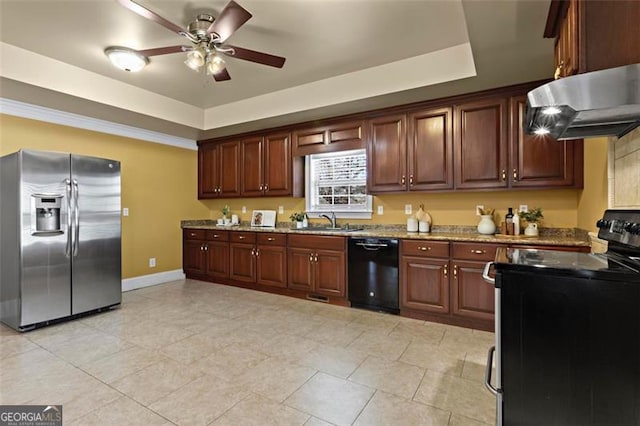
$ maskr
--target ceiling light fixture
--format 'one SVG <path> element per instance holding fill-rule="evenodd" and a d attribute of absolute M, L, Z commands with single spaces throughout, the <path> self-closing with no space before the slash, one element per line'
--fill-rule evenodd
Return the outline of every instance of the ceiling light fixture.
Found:
<path fill-rule="evenodd" d="M 124 47 L 108 47 L 104 52 L 114 66 L 125 71 L 132 72 L 137 72 L 143 69 L 149 62 L 148 58 L 136 51 L 132 49 Z"/>
<path fill-rule="evenodd" d="M 548 115 L 556 115 L 562 112 L 561 111 L 559 108 L 558 108 L 554 106 L 551 106 L 544 109 L 542 110 L 543 114 Z"/>
<path fill-rule="evenodd" d="M 537 135 L 546 135 L 550 133 L 550 130 L 546 128 L 542 127 L 538 128 L 533 132 Z"/>
<path fill-rule="evenodd" d="M 226 65 L 225 61 L 221 57 L 217 55 L 207 55 L 207 62 L 206 67 L 207 75 L 211 75 L 216 74 L 225 69 Z"/>
<path fill-rule="evenodd" d="M 187 54 L 187 58 L 184 62 L 188 67 L 195 71 L 199 71 L 200 67 L 205 64 L 205 60 L 207 53 L 204 48 L 200 47 L 192 50 Z"/>

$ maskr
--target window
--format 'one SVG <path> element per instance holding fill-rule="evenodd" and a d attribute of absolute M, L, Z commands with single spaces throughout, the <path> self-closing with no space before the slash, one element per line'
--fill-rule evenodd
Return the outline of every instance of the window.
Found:
<path fill-rule="evenodd" d="M 306 212 L 313 214 L 323 214 L 331 211 L 335 212 L 337 217 L 346 218 L 372 218 L 372 197 L 366 194 L 366 154 L 365 149 L 357 150 L 345 151 L 311 155 L 306 157 Z"/>

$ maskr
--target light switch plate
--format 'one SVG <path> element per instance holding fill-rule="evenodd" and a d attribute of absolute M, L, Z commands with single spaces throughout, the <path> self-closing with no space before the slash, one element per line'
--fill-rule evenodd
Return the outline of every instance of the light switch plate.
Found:
<path fill-rule="evenodd" d="M 149 258 L 149 267 L 152 268 L 156 267 L 156 258 Z"/>
<path fill-rule="evenodd" d="M 410 204 L 406 204 L 405 207 L 405 214 L 412 214 L 412 205 Z"/>
<path fill-rule="evenodd" d="M 284 207 L 282 206 L 278 206 L 278 214 L 284 214 Z"/>
<path fill-rule="evenodd" d="M 384 210 L 382 205 L 381 205 L 377 207 L 377 213 L 378 215 L 382 215 L 384 214 Z"/>
<path fill-rule="evenodd" d="M 129 209 L 125 207 L 124 209 L 123 207 L 122 214 L 124 216 L 129 216 Z"/>
<path fill-rule="evenodd" d="M 484 205 L 476 205 L 476 215 L 479 216 L 481 215 L 481 212 L 480 211 L 484 209 Z"/>
<path fill-rule="evenodd" d="M 247 211 L 247 210 L 246 206 L 242 206 L 241 211 L 242 213 L 246 213 Z"/>
<path fill-rule="evenodd" d="M 528 210 L 528 205 L 519 205 L 519 212 L 527 212 Z"/>

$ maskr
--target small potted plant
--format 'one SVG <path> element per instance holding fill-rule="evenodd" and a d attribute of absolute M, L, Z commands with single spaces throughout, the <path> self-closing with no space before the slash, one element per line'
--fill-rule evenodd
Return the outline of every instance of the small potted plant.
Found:
<path fill-rule="evenodd" d="M 305 223 L 307 220 L 307 216 L 305 212 L 295 212 L 290 215 L 290 219 L 292 222 L 296 222 L 296 228 L 303 228 L 306 226 Z"/>
<path fill-rule="evenodd" d="M 221 210 L 221 211 L 223 215 L 223 224 L 227 224 L 229 220 L 228 217 L 230 210 L 228 205 L 225 205 Z"/>
<path fill-rule="evenodd" d="M 532 209 L 524 212 L 518 212 L 520 219 L 525 220 L 528 224 L 523 233 L 528 236 L 537 236 L 539 233 L 538 227 L 538 223 L 540 219 L 544 218 L 541 207 L 536 207 Z"/>

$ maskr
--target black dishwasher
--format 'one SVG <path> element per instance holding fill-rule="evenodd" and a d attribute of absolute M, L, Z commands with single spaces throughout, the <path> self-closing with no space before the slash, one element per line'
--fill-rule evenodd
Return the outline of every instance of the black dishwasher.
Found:
<path fill-rule="evenodd" d="M 368 238 L 349 238 L 348 255 L 348 295 L 352 306 L 361 308 L 398 314 L 399 310 L 398 239 Z"/>

